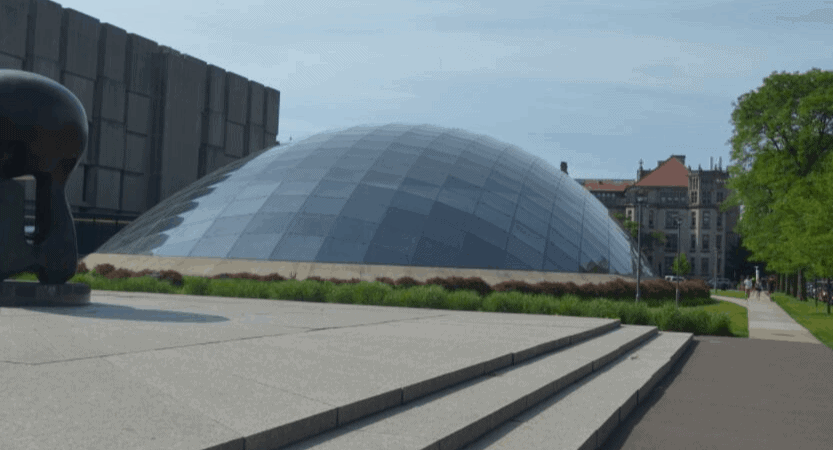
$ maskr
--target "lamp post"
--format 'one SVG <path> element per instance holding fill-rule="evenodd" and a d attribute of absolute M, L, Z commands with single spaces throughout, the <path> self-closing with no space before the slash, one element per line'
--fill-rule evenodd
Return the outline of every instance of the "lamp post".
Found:
<path fill-rule="evenodd" d="M 715 256 L 714 265 L 714 289 L 716 294 L 718 287 L 718 273 L 719 259 L 720 255 L 717 249 L 717 240 L 720 239 L 720 235 L 716 232 L 713 247 Z"/>
<path fill-rule="evenodd" d="M 681 246 L 681 230 L 682 218 L 677 216 L 676 221 L 677 229 L 678 233 L 677 234 L 678 238 L 677 239 L 678 243 L 677 254 L 677 259 L 679 259 Z M 677 275 L 677 280 L 676 299 L 676 306 L 679 307 L 679 275 Z"/>
<path fill-rule="evenodd" d="M 636 292 L 636 302 L 638 303 L 641 297 L 641 290 L 640 290 L 642 257 L 641 252 L 641 208 L 642 204 L 647 198 L 643 196 L 637 195 L 636 199 L 638 211 L 637 214 L 637 252 L 638 256 L 637 269 Z"/>

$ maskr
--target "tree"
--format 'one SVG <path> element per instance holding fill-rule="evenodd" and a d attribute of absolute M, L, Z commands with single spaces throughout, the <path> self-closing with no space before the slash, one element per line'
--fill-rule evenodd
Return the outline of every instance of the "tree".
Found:
<path fill-rule="evenodd" d="M 742 237 L 751 259 L 768 263 L 770 269 L 783 273 L 801 273 L 801 269 L 810 269 L 813 273 L 824 274 L 833 270 L 833 256 L 826 250 L 833 241 L 829 224 L 833 210 L 830 200 L 833 166 L 831 155 L 833 148 L 833 73 L 815 68 L 804 74 L 772 73 L 760 88 L 740 96 L 731 115 L 735 129 L 731 139 L 733 164 L 729 167 L 730 177 L 728 187 L 734 192 L 723 205 L 724 209 L 743 204 L 744 210 L 736 230 Z"/>
<path fill-rule="evenodd" d="M 637 238 L 638 223 L 627 218 L 621 213 L 617 212 L 613 213 L 613 217 L 617 220 L 620 225 L 633 239 Z"/>
<path fill-rule="evenodd" d="M 685 253 L 680 253 L 673 261 L 672 271 L 678 276 L 683 276 L 688 274 L 691 270 L 691 266 L 689 261 L 688 261 Z"/>
<path fill-rule="evenodd" d="M 728 246 L 726 253 L 726 259 L 725 263 L 726 273 L 730 276 L 732 280 L 738 280 L 749 274 L 754 272 L 754 263 L 750 260 L 751 252 L 743 244 L 743 239 L 741 238 L 738 243 Z"/>
<path fill-rule="evenodd" d="M 674 259 L 672 267 L 672 271 L 678 276 L 683 276 L 688 274 L 691 270 L 691 265 L 687 259 L 686 254 L 681 252 Z M 679 307 L 679 298 L 680 294 L 679 289 L 679 278 L 676 283 L 677 284 L 676 291 L 676 303 Z"/>

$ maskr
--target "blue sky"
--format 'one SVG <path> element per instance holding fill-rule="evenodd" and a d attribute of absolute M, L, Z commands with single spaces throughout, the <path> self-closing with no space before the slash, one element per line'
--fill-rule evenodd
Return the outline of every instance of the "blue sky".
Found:
<path fill-rule="evenodd" d="M 319 132 L 367 124 L 424 123 L 465 129 L 514 144 L 556 166 L 566 160 L 574 178 L 634 178 L 640 158 L 649 169 L 672 154 L 685 154 L 688 166 L 708 168 L 710 157 L 729 162 L 732 102 L 744 93 L 756 89 L 773 71 L 804 72 L 814 67 L 833 71 L 833 1 L 764 2 L 760 1 L 567 1 L 547 0 L 483 1 L 179 0 L 156 1 L 57 0 L 61 4 L 281 91 L 279 141 L 295 141 Z"/>

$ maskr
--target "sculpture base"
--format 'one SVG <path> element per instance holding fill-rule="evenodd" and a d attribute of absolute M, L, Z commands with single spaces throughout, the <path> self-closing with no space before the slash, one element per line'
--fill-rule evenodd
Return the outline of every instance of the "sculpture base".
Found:
<path fill-rule="evenodd" d="M 0 307 L 43 306 L 75 306 L 86 305 L 90 303 L 90 286 L 82 283 L 48 284 L 42 284 L 36 281 L 27 281 L 7 280 L 0 282 Z"/>

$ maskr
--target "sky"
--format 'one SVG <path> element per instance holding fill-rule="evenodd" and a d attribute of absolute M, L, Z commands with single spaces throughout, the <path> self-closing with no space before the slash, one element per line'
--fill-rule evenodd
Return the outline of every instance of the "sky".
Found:
<path fill-rule="evenodd" d="M 319 132 L 390 123 L 427 124 L 462 129 L 513 144 L 557 167 L 565 160 L 573 178 L 634 179 L 641 158 L 647 170 L 674 154 L 686 155 L 687 166 L 707 168 L 721 157 L 724 168 L 730 163 L 733 103 L 743 94 L 757 89 L 772 72 L 803 73 L 813 68 L 833 71 L 833 1 L 569 1 L 547 0 L 482 1 L 216 0 L 57 0 L 63 5 L 281 91 L 278 141 L 295 142 Z"/>

